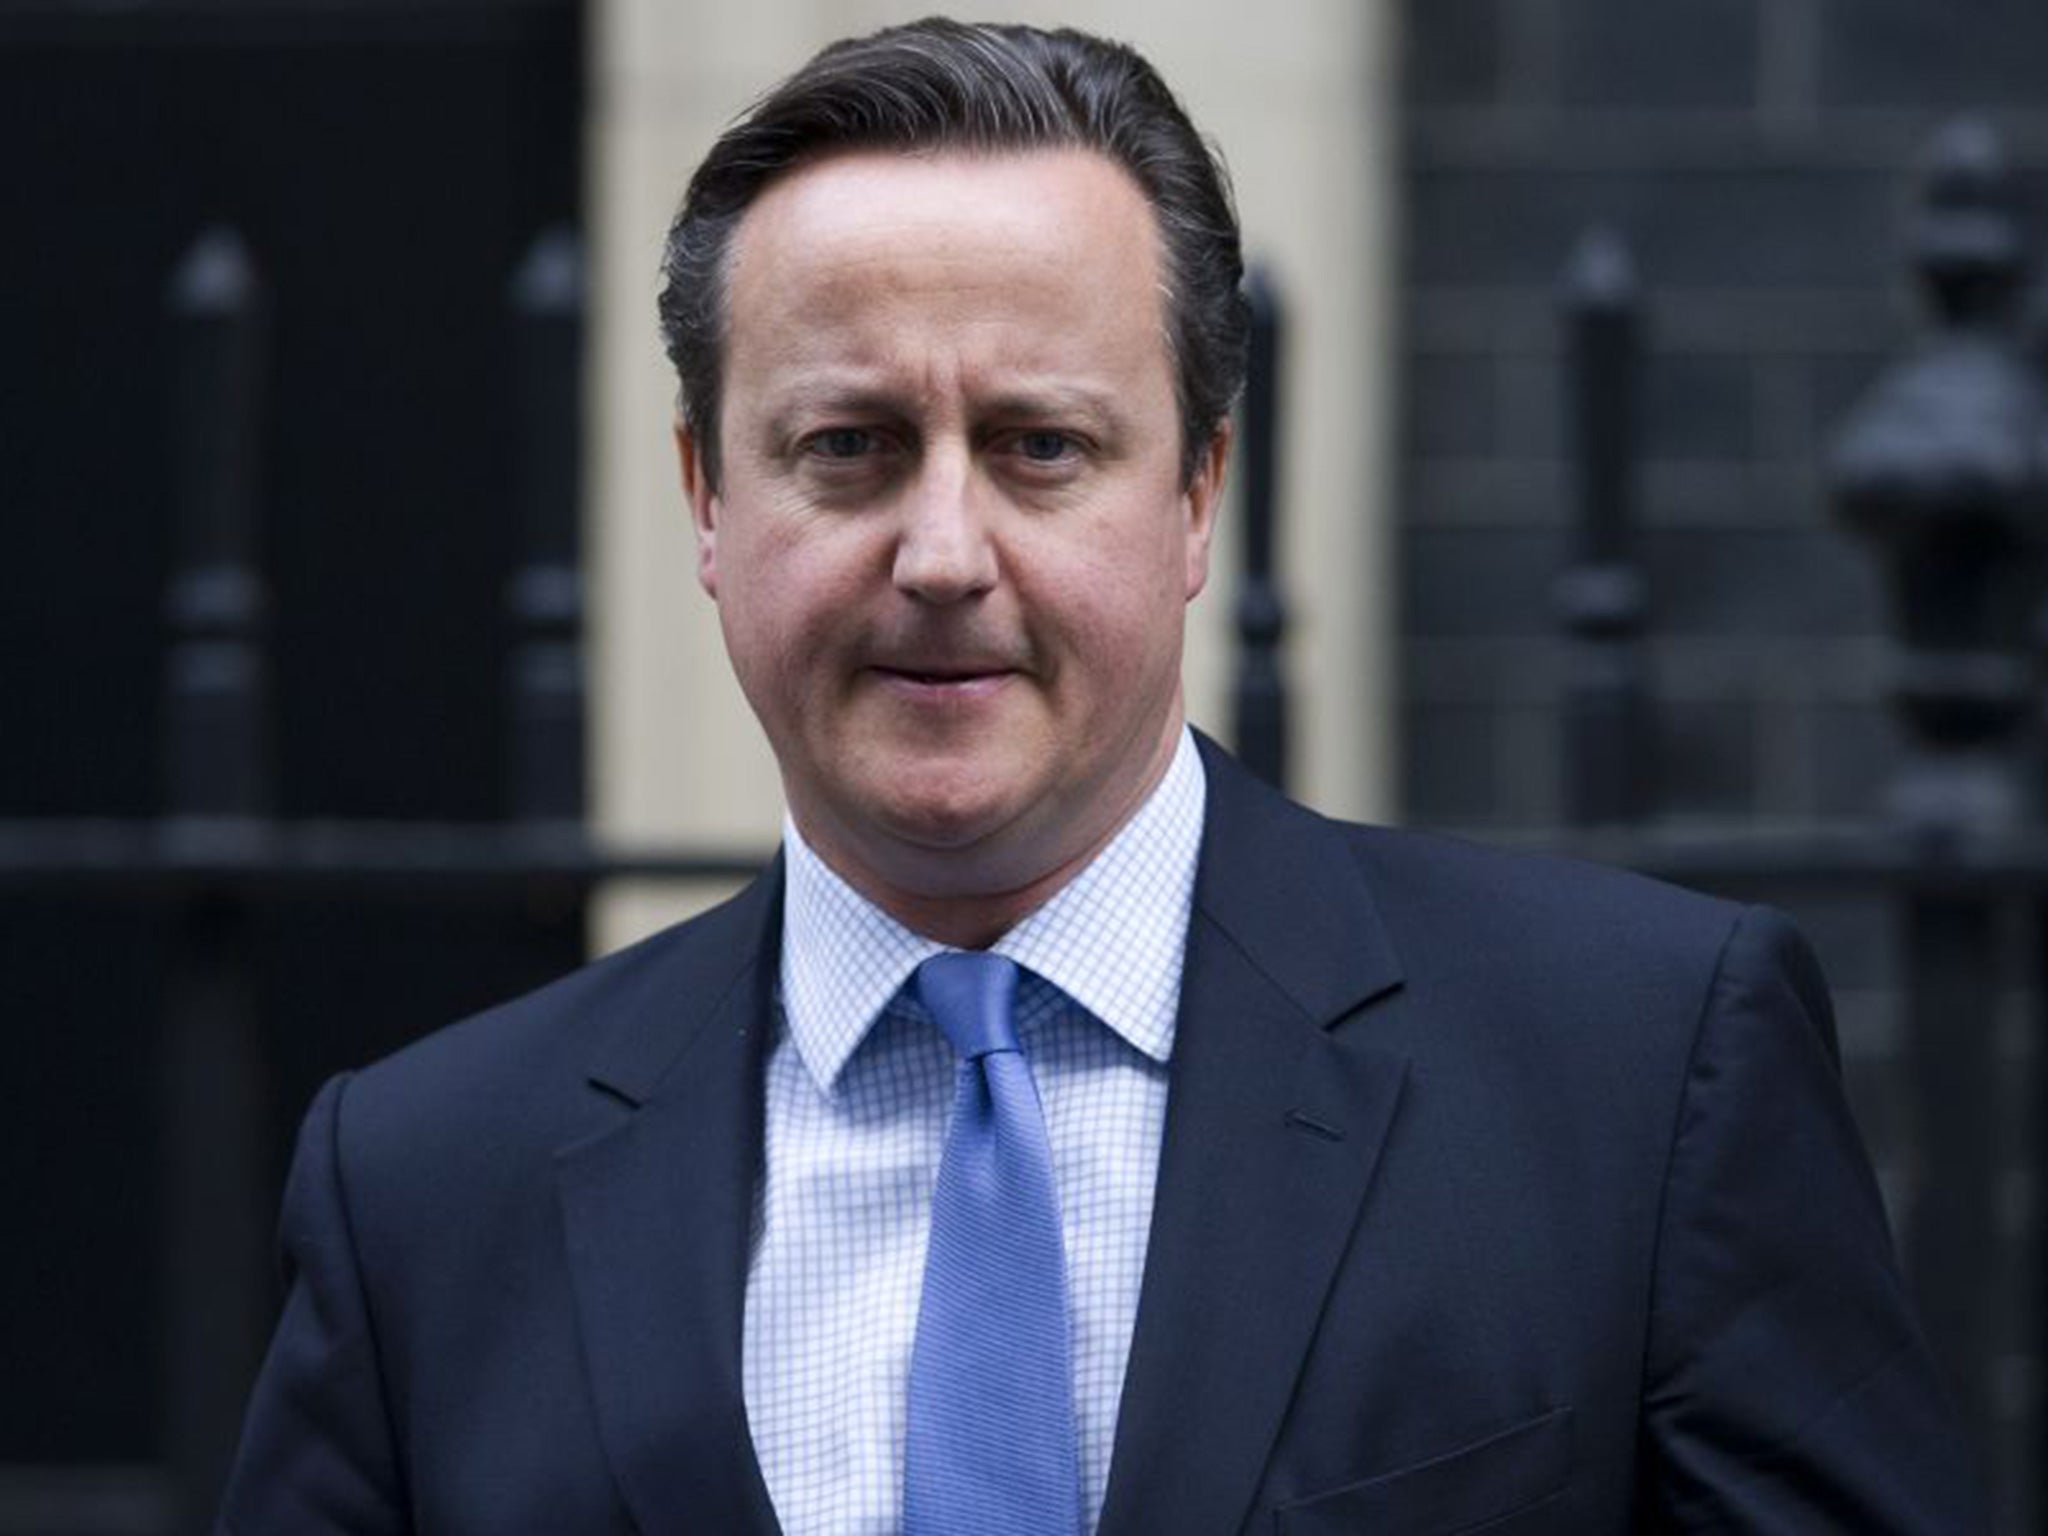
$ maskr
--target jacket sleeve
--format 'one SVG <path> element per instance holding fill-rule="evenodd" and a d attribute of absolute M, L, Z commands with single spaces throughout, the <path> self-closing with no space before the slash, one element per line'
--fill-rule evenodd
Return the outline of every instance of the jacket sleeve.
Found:
<path fill-rule="evenodd" d="M 348 1079 L 344 1075 L 325 1084 L 305 1117 L 285 1194 L 280 1240 L 288 1292 L 281 1318 L 252 1397 L 222 1508 L 218 1530 L 226 1536 L 315 1536 L 325 1533 L 376 1536 L 410 1530 L 374 1331 L 357 1263 L 339 1147 L 341 1114 Z"/>
<path fill-rule="evenodd" d="M 1817 963 L 1788 921 L 1754 908 L 1735 923 L 1701 1013 L 1670 1152 L 1660 1221 L 1644 1388 L 1646 1521 L 1653 1529 L 1786 1533 L 1825 1530 L 1952 1536 L 1987 1529 L 1972 1457 L 1942 1391 L 1900 1277 L 1880 1196 L 1840 1088 L 1833 1019 Z"/>

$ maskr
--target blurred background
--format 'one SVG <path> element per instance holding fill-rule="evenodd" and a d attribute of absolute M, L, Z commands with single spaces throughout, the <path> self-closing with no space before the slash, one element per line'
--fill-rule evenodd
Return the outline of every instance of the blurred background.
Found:
<path fill-rule="evenodd" d="M 721 124 L 823 42 L 928 10 L 873 0 L 0 0 L 0 571 L 0 1019 L 15 1044 L 0 1103 L 0 1536 L 200 1531 L 276 1301 L 268 1244 L 293 1127 L 320 1079 L 671 920 L 728 891 L 777 836 L 777 783 L 696 586 L 669 436 L 674 391 L 653 323 L 661 236 L 689 171 Z M 2036 1116 L 2048 857 L 2040 832 L 2047 337 L 2035 243 L 2048 167 L 2048 12 L 2034 0 L 1099 0 L 1083 8 L 995 4 L 972 14 L 1086 26 L 1139 44 L 1229 160 L 1268 323 L 1217 574 L 1194 619 L 1188 672 L 1195 719 L 1321 809 L 1584 853 L 1790 908 L 1815 940 L 1835 982 L 1847 1080 L 1929 1320 L 2012 1533 L 2040 1529 Z"/>

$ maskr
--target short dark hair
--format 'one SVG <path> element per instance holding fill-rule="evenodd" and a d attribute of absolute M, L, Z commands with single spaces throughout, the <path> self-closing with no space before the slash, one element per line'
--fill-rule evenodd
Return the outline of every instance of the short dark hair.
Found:
<path fill-rule="evenodd" d="M 1239 232 L 1224 167 L 1153 67 L 1131 47 L 1078 32 L 931 18 L 832 44 L 760 100 L 721 136 L 695 174 L 667 235 L 659 309 L 665 347 L 679 378 L 684 421 L 699 445 L 707 480 L 716 488 L 720 475 L 718 432 L 726 317 L 726 258 L 735 229 L 754 200 L 779 176 L 827 152 L 853 148 L 995 152 L 1071 147 L 1096 150 L 1129 173 L 1148 199 L 1159 230 L 1166 291 L 1165 329 L 1183 437 L 1183 479 L 1189 481 L 1243 382 L 1247 321 Z"/>

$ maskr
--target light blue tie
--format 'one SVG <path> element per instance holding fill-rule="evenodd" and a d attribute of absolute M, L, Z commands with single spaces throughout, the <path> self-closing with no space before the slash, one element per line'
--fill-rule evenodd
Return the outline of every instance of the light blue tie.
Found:
<path fill-rule="evenodd" d="M 918 995 L 959 1055 L 954 1111 L 934 1192 L 931 1235 L 911 1365 L 902 1536 L 1078 1536 L 1081 1518 L 1064 1254 L 1049 1147 L 1040 1101 L 1014 1027 L 1017 965 L 991 953 L 954 951 L 928 958 L 914 977 Z"/>

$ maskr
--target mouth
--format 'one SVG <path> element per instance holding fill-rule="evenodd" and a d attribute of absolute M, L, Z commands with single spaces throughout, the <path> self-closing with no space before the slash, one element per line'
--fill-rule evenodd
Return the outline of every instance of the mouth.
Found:
<path fill-rule="evenodd" d="M 997 667 L 906 667 L 878 666 L 875 670 L 884 676 L 922 685 L 937 686 L 967 683 L 1004 675 L 1009 669 Z"/>
<path fill-rule="evenodd" d="M 870 670 L 882 684 L 893 692 L 915 700 L 935 702 L 964 702 L 987 696 L 997 691 L 1016 675 L 1014 669 L 997 664 L 961 663 L 948 662 L 910 665 L 876 665 Z"/>

